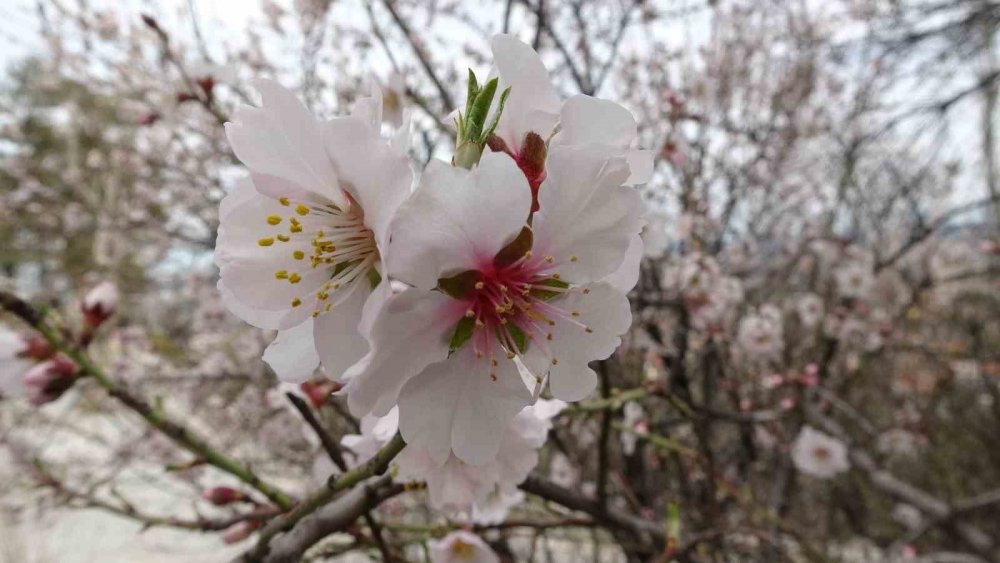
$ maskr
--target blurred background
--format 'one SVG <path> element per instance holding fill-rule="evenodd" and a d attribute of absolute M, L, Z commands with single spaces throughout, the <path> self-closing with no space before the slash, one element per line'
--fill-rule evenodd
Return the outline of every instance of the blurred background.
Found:
<path fill-rule="evenodd" d="M 1000 202 L 998 3 L 990 0 L 565 0 L 402 0 L 188 1 L 4 0 L 0 13 L 0 287 L 50 308 L 68 326 L 80 326 L 80 300 L 100 282 L 112 281 L 121 293 L 116 313 L 97 333 L 90 351 L 111 375 L 293 492 L 304 493 L 324 480 L 322 456 L 260 357 L 271 335 L 241 323 L 221 307 L 212 260 L 219 202 L 242 173 L 221 127 L 236 106 L 257 102 L 250 80 L 270 76 L 293 90 L 322 118 L 346 112 L 372 80 L 382 87 L 387 129 L 413 113 L 413 165 L 451 156 L 454 134 L 448 114 L 463 100 L 467 69 L 487 75 L 491 34 L 510 31 L 539 50 L 562 96 L 583 92 L 620 102 L 638 119 L 640 146 L 657 151 L 654 179 L 642 189 L 647 202 L 646 256 L 632 300 L 635 325 L 618 352 L 601 366 L 600 408 L 568 409 L 559 419 L 535 471 L 586 496 L 598 492 L 626 512 L 669 523 L 673 552 L 637 552 L 601 529 L 505 529 L 490 541 L 508 560 L 853 561 L 1000 561 Z M 231 515 L 199 499 L 203 490 L 225 483 L 86 380 L 42 406 L 12 400 L 0 401 L 0 561 L 224 561 L 246 548 L 238 534 L 175 524 Z M 796 438 L 808 425 L 847 446 L 851 469 L 827 479 L 793 456 Z M 353 431 L 339 398 L 316 407 L 336 436 Z M 392 518 L 440 522 L 440 516 L 401 502 L 382 508 Z M 514 512 L 528 521 L 546 508 L 530 498 Z M 389 528 L 402 547 L 427 537 Z M 335 544 L 312 557 L 331 561 L 341 554 Z"/>

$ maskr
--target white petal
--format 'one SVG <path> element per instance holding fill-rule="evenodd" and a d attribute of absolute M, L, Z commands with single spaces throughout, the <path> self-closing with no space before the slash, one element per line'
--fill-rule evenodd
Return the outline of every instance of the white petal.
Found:
<path fill-rule="evenodd" d="M 308 311 L 305 311 L 305 315 L 301 315 L 299 311 L 293 310 L 270 310 L 254 309 L 248 306 L 238 299 L 221 279 L 217 282 L 217 286 L 223 306 L 231 313 L 250 325 L 267 330 L 277 330 L 286 326 L 293 326 L 298 323 L 285 321 L 293 315 L 301 316 L 300 321 L 308 317 Z"/>
<path fill-rule="evenodd" d="M 625 149 L 637 138 L 637 126 L 634 118 L 628 110 L 619 104 L 585 95 L 579 94 L 569 98 L 562 106 L 560 114 L 560 131 L 553 140 L 553 144 L 560 144 L 590 146 L 604 146 Z"/>
<path fill-rule="evenodd" d="M 488 358 L 477 358 L 471 346 L 465 346 L 445 360 L 429 366 L 405 385 L 399 396 L 400 430 L 407 443 L 427 448 L 435 459 L 445 459 L 450 451 L 468 464 L 481 465 L 495 459 L 505 429 L 514 416 L 531 402 L 531 394 L 524 386 L 513 362 L 502 359 L 496 367 L 492 367 Z"/>
<path fill-rule="evenodd" d="M 293 250 L 300 250 L 309 255 L 312 251 L 306 237 L 296 237 L 286 244 L 275 240 L 271 246 L 260 246 L 258 240 L 285 231 L 280 226 L 272 227 L 267 224 L 267 218 L 272 215 L 284 216 L 288 211 L 279 202 L 266 196 L 256 194 L 233 207 L 220 225 L 214 258 L 220 269 L 224 284 L 247 306 L 254 309 L 273 310 L 291 309 L 292 298 L 300 297 L 305 302 L 306 296 L 313 293 L 331 277 L 326 268 L 310 268 L 307 261 L 298 261 L 293 258 Z M 276 279 L 275 273 L 280 270 L 299 273 L 302 281 L 292 285 L 288 280 Z"/>
<path fill-rule="evenodd" d="M 357 200 L 364 211 L 365 223 L 375 233 L 377 242 L 384 246 L 388 239 L 389 222 L 399 206 L 411 192 L 413 177 L 408 158 L 392 149 L 387 141 L 381 137 L 379 129 L 357 118 L 346 117 L 332 120 L 325 124 L 323 138 L 328 156 L 332 160 L 343 188 Z"/>
<path fill-rule="evenodd" d="M 559 362 L 549 370 L 549 386 L 553 396 L 564 401 L 577 401 L 589 395 L 596 386 L 596 374 L 586 365 L 591 361 L 604 359 L 610 356 L 621 342 L 620 338 L 631 326 L 631 309 L 626 295 L 605 282 L 589 285 L 590 293 L 573 292 L 564 298 L 552 301 L 553 305 L 566 310 L 580 312 L 575 319 L 591 328 L 593 332 L 588 333 L 582 328 L 564 319 L 558 319 L 551 329 L 554 339 L 549 345 Z"/>
<path fill-rule="evenodd" d="M 528 45 L 511 35 L 499 34 L 492 39 L 492 50 L 500 81 L 498 93 L 509 86 L 511 91 L 507 100 L 496 132 L 507 144 L 516 154 L 525 135 L 532 131 L 547 139 L 558 121 L 560 101 L 553 87 L 548 72 L 537 53 Z"/>
<path fill-rule="evenodd" d="M 235 183 L 232 190 L 220 201 L 219 218 L 220 222 L 226 219 L 234 208 L 240 204 L 256 196 L 256 190 L 251 179 L 247 175 L 238 179 Z"/>
<path fill-rule="evenodd" d="M 360 360 L 368 350 L 368 345 L 360 330 L 363 308 L 368 298 L 372 294 L 367 280 L 363 280 L 350 289 L 350 295 L 330 310 L 319 315 L 314 322 L 315 329 L 313 334 L 317 351 L 325 372 L 330 378 L 339 379 L 348 368 Z"/>
<path fill-rule="evenodd" d="M 531 207 L 531 193 L 524 175 L 509 156 L 493 153 L 485 153 L 478 167 L 470 171 L 453 167 L 439 161 L 432 162 L 424 173 L 419 188 L 409 200 L 401 206 L 393 226 L 393 239 L 385 258 L 390 273 L 399 279 L 421 288 L 428 289 L 435 287 L 439 278 L 492 264 L 493 256 L 519 233 L 526 222 Z"/>
<path fill-rule="evenodd" d="M 226 124 L 227 135 L 236 156 L 250 169 L 256 180 L 258 176 L 271 177 L 283 180 L 295 188 L 317 194 L 340 204 L 345 203 L 338 187 L 337 175 L 324 149 L 320 123 L 291 91 L 270 80 L 256 80 L 253 85 L 261 93 L 262 103 L 261 108 L 243 107 L 235 112 L 234 121 Z"/>
<path fill-rule="evenodd" d="M 289 382 L 300 383 L 310 379 L 319 364 L 319 359 L 313 339 L 313 320 L 309 319 L 299 325 L 280 332 L 264 352 L 263 359 L 275 372 L 279 379 Z"/>
<path fill-rule="evenodd" d="M 607 148 L 609 156 L 620 156 L 626 159 L 630 168 L 630 175 L 625 182 L 626 186 L 645 183 L 652 177 L 654 151 L 629 148 L 637 139 L 637 126 L 633 116 L 627 109 L 617 103 L 580 94 L 569 98 L 562 106 L 560 118 L 560 130 L 553 140 L 553 145 L 571 145 Z"/>
<path fill-rule="evenodd" d="M 344 375 L 350 380 L 346 387 L 350 410 L 357 417 L 373 412 L 378 415 L 385 415 L 395 404 L 401 387 L 428 365 L 447 357 L 448 345 L 455 326 L 464 313 L 461 303 L 435 291 L 409 289 L 387 298 L 374 320 L 368 340 L 370 348 L 365 357 Z"/>
<path fill-rule="evenodd" d="M 610 284 L 623 293 L 628 293 L 638 282 L 640 274 L 641 264 L 644 255 L 643 248 L 643 241 L 639 235 L 634 235 L 626 252 L 625 259 L 615 272 L 603 280 Z"/>
<path fill-rule="evenodd" d="M 539 189 L 540 210 L 535 215 L 533 225 L 536 255 L 552 255 L 559 265 L 557 270 L 565 280 L 579 283 L 599 280 L 613 273 L 622 263 L 632 239 L 640 232 L 643 206 L 640 195 L 635 189 L 621 186 L 629 173 L 623 159 L 604 160 L 601 149 L 559 146 L 550 151 L 547 164 L 547 177 Z"/>

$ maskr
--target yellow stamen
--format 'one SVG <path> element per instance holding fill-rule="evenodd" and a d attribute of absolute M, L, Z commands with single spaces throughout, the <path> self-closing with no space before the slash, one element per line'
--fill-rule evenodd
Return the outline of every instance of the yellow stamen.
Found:
<path fill-rule="evenodd" d="M 290 283 L 295 284 L 299 283 L 301 281 L 301 277 L 300 275 L 296 273 L 291 273 L 288 279 Z"/>
<path fill-rule="evenodd" d="M 264 247 L 268 247 L 274 244 L 274 239 L 270 237 L 266 237 L 258 240 L 258 245 Z"/>
<path fill-rule="evenodd" d="M 280 216 L 276 215 L 271 215 L 267 217 L 267 223 L 272 226 L 277 225 L 281 223 L 282 219 Z"/>
<path fill-rule="evenodd" d="M 301 216 L 306 216 L 309 212 L 309 208 L 306 206 L 302 204 L 298 204 L 295 209 L 296 213 L 297 213 Z"/>

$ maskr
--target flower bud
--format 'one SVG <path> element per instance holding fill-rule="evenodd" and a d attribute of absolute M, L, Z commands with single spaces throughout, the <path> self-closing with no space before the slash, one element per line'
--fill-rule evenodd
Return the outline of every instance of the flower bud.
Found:
<path fill-rule="evenodd" d="M 106 281 L 99 284 L 88 292 L 83 301 L 82 306 L 85 321 L 89 327 L 96 328 L 105 322 L 115 311 L 117 307 L 119 296 L 117 288 L 111 281 Z"/>
<path fill-rule="evenodd" d="M 256 520 L 245 520 L 231 526 L 224 531 L 221 536 L 223 541 L 227 544 L 237 543 L 249 537 L 256 529 L 260 527 L 261 523 Z"/>
<path fill-rule="evenodd" d="M 201 493 L 201 498 L 217 506 L 224 506 L 236 502 L 248 500 L 247 495 L 241 491 L 230 487 L 221 486 L 205 490 Z"/>
<path fill-rule="evenodd" d="M 538 200 L 538 190 L 546 176 L 545 164 L 547 156 L 547 147 L 544 139 L 534 132 L 529 132 L 525 136 L 519 153 L 515 159 L 519 167 L 525 175 L 532 191 L 533 201 L 532 211 L 537 211 L 539 207 Z"/>
<path fill-rule="evenodd" d="M 342 383 L 326 380 L 314 380 L 301 383 L 300 388 L 307 397 L 314 408 L 319 408 L 328 402 L 331 395 L 342 388 Z"/>
<path fill-rule="evenodd" d="M 57 400 L 69 389 L 73 386 L 77 378 L 78 369 L 74 363 L 64 357 L 58 356 L 35 365 L 23 376 L 22 381 L 28 399 L 33 405 L 38 406 Z"/>

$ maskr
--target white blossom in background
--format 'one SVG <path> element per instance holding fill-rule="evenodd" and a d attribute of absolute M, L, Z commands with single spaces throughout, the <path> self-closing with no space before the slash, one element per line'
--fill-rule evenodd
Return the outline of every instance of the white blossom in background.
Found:
<path fill-rule="evenodd" d="M 837 292 L 840 297 L 859 299 L 863 300 L 868 298 L 874 288 L 875 280 L 871 268 L 868 264 L 857 261 L 851 261 L 838 267 L 834 275 Z"/>
<path fill-rule="evenodd" d="M 780 311 L 775 307 L 766 304 L 758 310 L 747 315 L 740 321 L 736 338 L 737 347 L 744 357 L 751 360 L 760 362 L 775 361 L 779 359 L 784 348 L 784 342 L 782 322 Z"/>
<path fill-rule="evenodd" d="M 7 398 L 21 397 L 25 395 L 25 389 L 21 379 L 36 362 L 27 357 L 30 347 L 30 342 L 19 333 L 11 330 L 0 324 L 0 397 Z"/>
<path fill-rule="evenodd" d="M 462 530 L 457 530 L 449 533 L 439 540 L 432 540 L 428 542 L 431 563 L 499 563 L 500 559 L 496 554 L 478 535 Z"/>
<path fill-rule="evenodd" d="M 807 293 L 798 297 L 795 303 L 795 310 L 801 323 L 804 327 L 811 328 L 818 326 L 823 319 L 824 313 L 824 305 L 822 299 L 817 295 L 813 293 Z"/>
<path fill-rule="evenodd" d="M 648 433 L 648 420 L 645 412 L 639 402 L 635 401 L 630 401 L 624 406 L 624 410 L 623 424 L 636 432 L 622 432 L 620 435 L 622 450 L 626 455 L 633 455 L 639 435 Z"/>
<path fill-rule="evenodd" d="M 252 325 L 280 331 L 263 356 L 281 379 L 300 382 L 310 377 L 321 361 L 327 376 L 337 378 L 368 351 L 366 342 L 360 331 L 379 304 L 389 284 L 380 284 L 383 256 L 388 237 L 389 221 L 411 190 L 412 174 L 405 152 L 405 134 L 387 142 L 380 134 L 381 96 L 356 102 L 353 115 L 319 122 L 292 93 L 270 80 L 254 83 L 263 96 L 261 108 L 240 108 L 226 130 L 233 150 L 250 172 L 222 202 L 215 259 L 221 270 L 219 288 L 228 309 Z"/>
<path fill-rule="evenodd" d="M 505 424 L 530 401 L 546 378 L 553 397 L 573 402 L 586 396 L 596 387 L 596 374 L 586 364 L 610 356 L 631 324 L 631 313 L 625 292 L 601 281 L 619 267 L 632 237 L 638 234 L 641 202 L 633 189 L 621 186 L 629 171 L 623 159 L 603 157 L 602 149 L 560 148 L 548 155 L 546 179 L 539 192 L 540 210 L 534 213 L 530 231 L 527 226 L 532 196 L 525 177 L 509 157 L 486 152 L 478 166 L 469 172 L 438 161 L 430 163 L 415 194 L 398 211 L 388 252 L 388 269 L 396 279 L 414 286 L 391 296 L 375 320 L 369 336 L 370 350 L 346 387 L 351 411 L 360 416 L 372 411 L 381 416 L 399 402 L 401 431 L 407 443 L 427 448 L 438 462 L 444 462 L 452 451 L 466 463 L 481 464 L 495 456 Z M 533 390 L 525 386 L 515 359 L 537 378 Z"/>
<path fill-rule="evenodd" d="M 848 470 L 850 466 L 847 455 L 847 449 L 843 442 L 808 426 L 804 426 L 793 443 L 791 453 L 792 459 L 798 470 L 806 474 L 825 479 L 833 477 Z"/>

